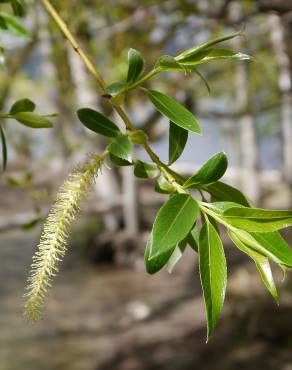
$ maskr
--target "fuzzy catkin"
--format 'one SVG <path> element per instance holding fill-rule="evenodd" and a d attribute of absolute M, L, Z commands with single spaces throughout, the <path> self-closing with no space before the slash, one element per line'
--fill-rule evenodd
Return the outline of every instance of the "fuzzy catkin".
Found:
<path fill-rule="evenodd" d="M 57 198 L 44 224 L 44 225 L 37 251 L 33 257 L 33 261 L 28 279 L 28 285 L 26 289 L 24 311 L 25 316 L 29 319 L 35 321 L 39 319 L 41 314 L 41 310 L 49 288 L 51 287 L 51 281 L 58 271 L 58 267 L 66 252 L 70 228 L 79 211 L 79 204 L 86 196 L 101 166 L 102 156 L 93 156 L 76 171 L 70 174 L 58 193 Z"/>

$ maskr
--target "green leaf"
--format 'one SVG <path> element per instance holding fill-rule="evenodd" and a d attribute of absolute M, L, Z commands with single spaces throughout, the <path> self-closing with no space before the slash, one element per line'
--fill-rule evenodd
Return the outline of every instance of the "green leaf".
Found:
<path fill-rule="evenodd" d="M 230 238 L 233 242 L 240 250 L 248 255 L 255 262 L 256 266 L 259 271 L 263 281 L 267 288 L 270 293 L 277 303 L 279 303 L 279 299 L 276 287 L 274 281 L 271 269 L 268 258 L 264 255 L 252 249 L 247 246 L 239 239 L 235 233 L 229 231 L 228 234 Z"/>
<path fill-rule="evenodd" d="M 170 121 L 169 130 L 169 159 L 168 164 L 170 165 L 176 161 L 179 158 L 183 151 L 185 147 L 188 137 L 188 131 L 181 127 L 174 124 Z"/>
<path fill-rule="evenodd" d="M 154 68 L 160 71 L 185 71 L 185 68 L 178 63 L 175 59 L 174 57 L 167 55 L 163 55 L 156 61 L 155 66 Z"/>
<path fill-rule="evenodd" d="M 110 153 L 109 157 L 110 157 L 112 163 L 117 166 L 132 166 L 134 163 L 120 158 Z"/>
<path fill-rule="evenodd" d="M 272 260 L 281 267 L 286 266 L 291 267 L 291 251 L 289 247 L 283 239 L 278 232 L 268 233 L 250 233 L 246 231 L 234 228 L 232 228 L 231 231 L 236 234 L 237 238 L 238 238 L 245 244 L 254 250 L 266 256 Z M 258 235 L 257 239 L 255 239 L 254 235 Z M 272 236 L 268 234 L 275 234 Z M 270 244 L 275 243 L 277 244 Z"/>
<path fill-rule="evenodd" d="M 197 253 L 198 253 L 199 246 L 198 248 L 199 242 L 199 236 L 200 232 L 197 223 L 195 226 L 187 236 L 186 238 L 187 242 L 192 249 Z"/>
<path fill-rule="evenodd" d="M 128 52 L 128 62 L 129 66 L 128 68 L 127 83 L 130 84 L 135 82 L 139 77 L 142 73 L 144 68 L 144 60 L 141 54 L 136 50 L 131 48 Z"/>
<path fill-rule="evenodd" d="M 134 172 L 135 176 L 141 178 L 154 178 L 158 176 L 159 176 L 160 172 L 156 164 L 148 163 L 138 160 L 135 163 Z"/>
<path fill-rule="evenodd" d="M 235 37 L 239 36 L 241 33 L 241 31 L 222 36 L 211 40 L 198 46 L 194 47 L 191 48 L 185 51 L 178 55 L 175 59 L 180 62 L 184 62 L 187 58 L 192 57 L 200 52 L 205 50 L 216 44 L 232 39 Z"/>
<path fill-rule="evenodd" d="M 187 246 L 187 239 L 185 238 L 176 246 L 167 263 L 167 269 L 169 273 L 173 273 L 172 272 L 175 266 L 179 261 L 183 255 L 184 252 Z"/>
<path fill-rule="evenodd" d="M 226 171 L 228 164 L 227 158 L 225 152 L 220 152 L 211 158 L 200 168 L 198 172 L 188 179 L 183 185 L 185 189 L 192 188 L 197 188 L 202 186 L 205 186 L 218 180 L 223 176 Z"/>
<path fill-rule="evenodd" d="M 207 221 L 201 230 L 199 242 L 199 262 L 201 282 L 204 295 L 207 319 L 207 342 L 210 337 L 215 327 L 224 302 L 227 280 L 227 274 L 226 261 L 222 244 L 219 236 L 215 229 L 209 221 Z"/>
<path fill-rule="evenodd" d="M 109 137 L 116 137 L 119 135 L 120 131 L 117 125 L 110 120 L 102 114 L 90 108 L 82 108 L 77 111 L 78 118 L 85 127 L 99 134 Z"/>
<path fill-rule="evenodd" d="M 114 97 L 120 93 L 121 92 L 122 92 L 126 85 L 126 83 L 124 82 L 114 82 L 106 87 L 106 92 L 113 96 Z"/>
<path fill-rule="evenodd" d="M 157 272 L 163 268 L 167 263 L 173 252 L 175 248 L 175 246 L 174 246 L 167 251 L 158 255 L 158 256 L 151 258 L 152 259 L 149 258 L 152 241 L 152 234 L 146 246 L 144 257 L 145 264 L 146 270 L 149 274 L 153 274 Z"/>
<path fill-rule="evenodd" d="M 202 53 L 197 54 L 184 59 L 183 64 L 187 69 L 189 65 L 190 66 L 206 63 L 210 61 L 217 60 L 224 60 L 239 61 L 250 60 L 252 59 L 249 55 L 231 50 L 227 49 L 213 48 L 211 49 L 207 49 Z"/>
<path fill-rule="evenodd" d="M 251 205 L 249 201 L 242 192 L 241 192 L 237 189 L 223 182 L 218 181 L 211 184 L 203 187 L 203 189 L 210 193 L 212 195 L 215 200 L 222 201 L 229 201 L 237 203 L 244 206 L 248 207 Z"/>
<path fill-rule="evenodd" d="M 153 239 L 150 250 L 150 258 L 153 258 L 161 254 L 166 252 L 186 237 L 198 217 L 199 209 L 197 202 L 188 194 L 175 194 L 165 203 L 159 211 L 154 222 L 152 233 Z"/>
<path fill-rule="evenodd" d="M 137 129 L 129 131 L 127 133 L 129 137 L 134 144 L 144 144 L 148 141 L 148 137 L 146 133 L 142 130 L 139 129 L 135 130 Z"/>
<path fill-rule="evenodd" d="M 14 18 L 8 15 L 1 13 L 0 16 L 0 28 L 4 31 L 14 36 L 24 37 L 30 39 L 31 39 L 31 35 L 30 34 L 22 24 L 20 23 Z"/>
<path fill-rule="evenodd" d="M 223 212 L 224 220 L 229 224 L 243 230 L 253 232 L 269 232 L 278 230 L 292 225 L 292 210 L 269 210 L 253 208 L 241 207 L 232 207 Z"/>
<path fill-rule="evenodd" d="M 260 233 L 250 233 L 251 236 L 267 251 L 275 256 L 281 264 L 286 266 L 292 269 L 292 251 L 286 242 L 282 237 L 279 232 L 275 231 L 276 232 Z"/>
<path fill-rule="evenodd" d="M 213 210 L 217 213 L 222 214 L 227 210 L 231 208 L 238 207 L 243 207 L 243 206 L 234 202 L 226 201 L 219 201 L 221 202 L 204 203 L 207 207 Z"/>
<path fill-rule="evenodd" d="M 37 114 L 32 112 L 19 112 L 17 113 L 9 116 L 8 118 L 12 118 L 17 120 L 20 123 L 28 127 L 33 128 L 49 128 L 53 127 L 53 124 L 43 116 Z"/>
<path fill-rule="evenodd" d="M 150 100 L 159 112 L 166 116 L 168 118 L 175 124 L 189 131 L 197 133 L 201 132 L 198 122 L 192 113 L 183 106 L 176 101 L 170 97 L 160 92 L 152 90 L 147 90 L 147 93 Z"/>
<path fill-rule="evenodd" d="M 7 164 L 7 147 L 5 135 L 4 131 L 0 123 L 0 136 L 2 147 L 2 165 L 3 171 L 5 171 Z"/>
<path fill-rule="evenodd" d="M 11 0 L 11 5 L 15 16 L 19 17 L 23 17 L 25 14 L 25 8 L 22 0 Z"/>
<path fill-rule="evenodd" d="M 9 114 L 13 114 L 12 115 L 16 114 L 20 112 L 33 112 L 35 109 L 35 104 L 30 100 L 25 98 L 17 101 L 13 104 L 10 110 Z"/>
<path fill-rule="evenodd" d="M 175 192 L 176 190 L 165 178 L 162 174 L 158 179 L 155 184 L 155 191 L 162 194 L 170 194 Z"/>
<path fill-rule="evenodd" d="M 29 231 L 35 228 L 42 220 L 40 217 L 36 217 L 38 218 L 35 218 L 28 222 L 22 225 L 21 226 L 22 229 L 26 231 Z"/>
<path fill-rule="evenodd" d="M 115 138 L 113 142 L 108 145 L 108 151 L 113 155 L 121 159 L 131 162 L 132 160 L 131 154 L 132 150 L 132 144 L 127 135 L 120 134 L 120 135 Z"/>

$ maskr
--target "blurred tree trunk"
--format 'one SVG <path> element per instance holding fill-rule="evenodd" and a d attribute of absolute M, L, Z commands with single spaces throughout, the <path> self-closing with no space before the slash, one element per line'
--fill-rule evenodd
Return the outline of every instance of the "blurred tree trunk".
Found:
<path fill-rule="evenodd" d="M 278 65 L 279 81 L 279 87 L 281 95 L 282 104 L 281 105 L 281 126 L 283 141 L 283 178 L 286 179 L 292 188 L 292 90 L 291 75 L 292 71 L 291 66 L 285 45 L 285 32 L 279 16 L 275 14 L 269 17 L 269 21 L 271 32 L 271 40 L 273 45 L 274 53 Z"/>
<path fill-rule="evenodd" d="M 98 105 L 98 101 L 96 91 L 93 91 L 86 71 L 84 67 L 83 63 L 70 46 L 68 46 L 68 51 L 69 61 L 73 79 L 73 84 L 76 89 L 76 99 L 78 107 L 91 107 L 96 108 Z M 115 175 L 114 171 L 104 170 L 100 176 L 97 179 L 94 185 L 94 189 L 98 199 L 102 199 L 107 204 L 109 208 L 117 203 L 117 197 L 120 192 L 118 181 Z M 118 227 L 118 218 L 114 212 L 109 212 L 104 214 L 104 220 L 105 228 L 109 231 L 115 231 Z M 97 153 L 102 151 L 104 146 L 99 137 L 100 136 L 94 135 L 94 147 L 86 148 L 87 153 L 91 151 L 97 152 Z M 83 132 L 83 135 L 80 134 L 80 139 L 85 136 L 85 132 L 82 126 L 80 124 L 80 133 Z M 79 154 L 83 156 L 86 154 L 84 152 Z"/>
<path fill-rule="evenodd" d="M 236 91 L 235 92 L 236 107 L 238 112 L 245 112 L 238 120 L 240 136 L 241 150 L 241 163 L 242 167 L 241 174 L 242 188 L 243 190 L 253 202 L 258 203 L 260 195 L 260 185 L 258 173 L 258 161 L 257 142 L 255 120 L 249 108 L 248 81 L 247 63 L 238 63 L 236 67 L 235 86 Z M 241 17 L 241 7 L 240 3 L 230 3 L 230 19 L 235 22 Z M 238 37 L 235 41 L 237 49 L 241 50 L 241 41 Z"/>

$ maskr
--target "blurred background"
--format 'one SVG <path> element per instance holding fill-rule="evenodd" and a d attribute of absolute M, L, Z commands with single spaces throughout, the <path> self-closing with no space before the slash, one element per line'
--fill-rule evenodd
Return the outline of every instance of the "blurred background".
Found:
<path fill-rule="evenodd" d="M 101 151 L 107 142 L 85 129 L 78 121 L 75 112 L 80 107 L 92 107 L 119 121 L 105 100 L 100 98 L 97 86 L 39 3 L 31 1 L 28 5 L 28 14 L 22 21 L 32 34 L 32 40 L 11 36 L 1 31 L 0 40 L 6 49 L 5 62 L 0 68 L 0 109 L 5 113 L 15 100 L 27 97 L 36 102 L 39 111 L 46 113 L 57 112 L 59 116 L 53 129 L 33 130 L 10 122 L 6 123 L 9 159 L 7 172 L 0 177 L 0 370 L 96 370 L 209 369 L 292 370 L 292 276 L 288 275 L 283 283 L 280 270 L 275 271 L 282 304 L 278 308 L 268 294 L 255 268 L 224 236 L 229 270 L 229 278 L 226 301 L 217 329 L 209 344 L 205 344 L 206 323 L 196 256 L 190 251 L 179 263 L 172 274 L 163 271 L 154 276 L 146 275 L 143 264 L 143 251 L 156 212 L 166 197 L 153 191 L 153 182 L 135 179 L 130 168 L 118 169 L 108 164 L 96 182 L 88 200 L 84 202 L 82 215 L 74 226 L 67 255 L 49 297 L 42 322 L 27 324 L 22 316 L 22 297 L 31 260 L 40 236 L 42 222 L 55 198 L 57 190 L 72 169 L 90 153 Z M 211 94 L 196 75 L 186 76 L 172 72 L 162 74 L 150 81 L 149 86 L 159 89 L 178 99 L 194 112 L 202 125 L 203 136 L 191 135 L 184 154 L 173 167 L 185 175 L 190 174 L 212 155 L 222 150 L 228 154 L 230 165 L 224 180 L 244 191 L 256 205 L 271 208 L 290 208 L 292 202 L 292 0 L 168 0 L 164 1 L 112 0 L 62 1 L 55 4 L 108 83 L 124 79 L 127 72 L 127 52 L 130 47 L 138 49 L 145 57 L 148 71 L 161 54 L 175 55 L 183 50 L 213 37 L 243 29 L 245 36 L 228 42 L 226 46 L 254 56 L 254 62 L 238 63 L 220 61 L 204 65 L 200 70 L 210 84 Z M 153 148 L 164 161 L 168 157 L 168 123 L 147 101 L 142 91 L 127 95 L 125 106 L 136 125 L 148 132 Z M 146 161 L 145 153 L 136 149 L 136 157 Z M 1 4 L 1 10 L 11 12 L 7 4 Z M 286 234 L 291 243 L 292 235 Z"/>

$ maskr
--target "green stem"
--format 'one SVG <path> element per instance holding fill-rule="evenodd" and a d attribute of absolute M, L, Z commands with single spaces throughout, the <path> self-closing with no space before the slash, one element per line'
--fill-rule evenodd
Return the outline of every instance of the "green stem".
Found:
<path fill-rule="evenodd" d="M 96 80 L 103 93 L 107 92 L 106 91 L 106 84 L 103 79 L 77 41 L 71 32 L 66 24 L 60 16 L 49 0 L 40 0 L 49 14 L 53 18 L 65 37 L 70 43 L 73 48 L 82 60 L 90 74 L 92 74 Z M 166 164 L 160 161 L 159 157 L 155 154 L 147 142 L 143 146 L 146 151 L 153 162 L 157 164 L 157 165 L 165 175 L 168 181 L 172 183 L 179 191 L 184 191 L 181 186 L 177 181 L 184 181 L 183 177 L 174 171 L 169 168 Z M 119 115 L 123 121 L 126 127 L 130 131 L 136 130 L 133 124 L 124 110 L 119 104 L 115 104 L 110 101 L 116 111 Z M 139 80 L 130 86 L 124 91 L 128 91 L 138 86 L 146 81 L 152 77 L 160 71 L 156 69 L 153 69 L 147 74 Z"/>
<path fill-rule="evenodd" d="M 136 81 L 132 84 L 124 88 L 117 96 L 118 96 L 124 93 L 134 89 L 135 88 L 141 85 L 148 80 L 153 77 L 160 72 L 159 71 L 158 69 L 153 69 L 145 75 L 140 79 Z"/>

